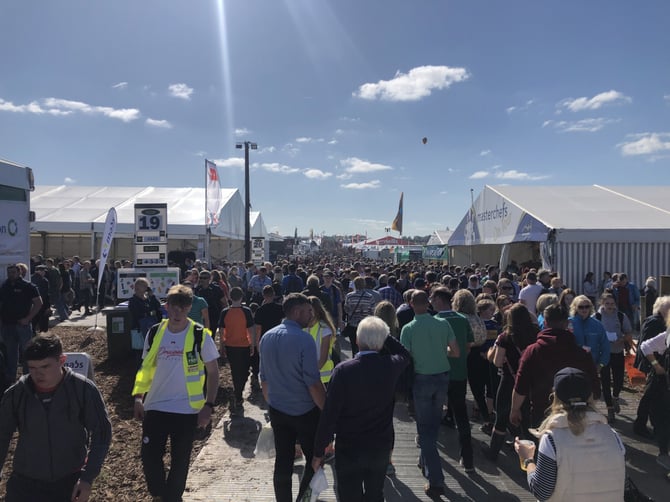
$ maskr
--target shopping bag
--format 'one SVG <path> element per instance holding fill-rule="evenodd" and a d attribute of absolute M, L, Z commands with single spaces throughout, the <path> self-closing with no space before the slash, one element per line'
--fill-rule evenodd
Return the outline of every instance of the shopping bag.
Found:
<path fill-rule="evenodd" d="M 275 451 L 274 434 L 270 423 L 268 422 L 262 427 L 258 437 L 254 453 L 257 458 L 271 458 L 275 456 Z"/>
<path fill-rule="evenodd" d="M 304 493 L 299 502 L 316 502 L 320 494 L 328 488 L 328 482 L 323 468 L 319 468 L 314 474 L 308 488 Z"/>
<path fill-rule="evenodd" d="M 144 345 L 145 337 L 143 333 L 139 330 L 132 329 L 130 333 L 131 335 L 131 346 L 132 350 L 144 350 Z"/>

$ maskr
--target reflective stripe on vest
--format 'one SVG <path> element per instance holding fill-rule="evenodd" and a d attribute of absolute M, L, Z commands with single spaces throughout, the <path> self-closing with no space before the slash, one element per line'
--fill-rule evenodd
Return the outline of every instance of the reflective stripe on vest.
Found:
<path fill-rule="evenodd" d="M 203 392 L 205 380 L 205 367 L 201 357 L 196 350 L 194 332 L 195 322 L 189 319 L 190 324 L 184 340 L 183 365 L 186 387 L 191 408 L 198 411 L 204 406 L 205 400 Z M 167 327 L 168 321 L 163 319 L 159 326 L 148 353 L 144 360 L 140 369 L 137 373 L 134 386 L 132 391 L 132 395 L 144 394 L 149 391 L 156 371 L 156 360 L 161 341 Z M 203 337 L 208 335 L 203 332 Z"/>
<path fill-rule="evenodd" d="M 330 345 L 328 355 L 328 359 L 320 369 L 320 375 L 322 383 L 329 383 L 334 368 L 334 364 L 331 358 L 331 354 L 334 342 L 334 338 L 331 334 Z M 317 358 L 320 358 L 321 351 L 322 333 L 323 326 L 320 322 L 308 329 L 308 331 L 314 339 L 317 347 Z"/>

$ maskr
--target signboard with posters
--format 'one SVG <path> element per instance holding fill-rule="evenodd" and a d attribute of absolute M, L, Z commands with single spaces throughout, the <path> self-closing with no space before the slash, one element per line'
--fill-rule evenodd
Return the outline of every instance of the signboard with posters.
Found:
<path fill-rule="evenodd" d="M 168 263 L 167 242 L 167 203 L 138 203 L 134 205 L 135 213 L 135 264 L 140 267 L 167 267 Z"/>
<path fill-rule="evenodd" d="M 117 295 L 119 299 L 127 299 L 134 295 L 134 283 L 137 278 L 142 277 L 147 278 L 154 293 L 159 298 L 165 298 L 170 287 L 179 283 L 180 270 L 177 266 L 165 269 L 157 269 L 123 268 L 118 270 L 117 275 Z"/>
<path fill-rule="evenodd" d="M 265 238 L 252 238 L 252 254 L 251 258 L 255 265 L 261 265 L 265 260 Z"/>

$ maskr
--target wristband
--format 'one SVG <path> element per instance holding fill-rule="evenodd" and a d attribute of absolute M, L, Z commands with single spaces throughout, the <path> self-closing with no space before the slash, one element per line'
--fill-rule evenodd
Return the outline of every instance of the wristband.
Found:
<path fill-rule="evenodd" d="M 215 407 L 214 403 L 207 401 L 209 402 L 205 402 L 204 406 L 207 406 L 213 411 Z"/>
<path fill-rule="evenodd" d="M 523 465 L 525 469 L 527 469 L 529 464 L 531 463 L 535 464 L 535 462 L 533 458 L 528 458 L 523 461 Z"/>
<path fill-rule="evenodd" d="M 135 402 L 141 402 L 139 403 L 143 402 L 143 398 L 141 397 L 135 397 Z"/>

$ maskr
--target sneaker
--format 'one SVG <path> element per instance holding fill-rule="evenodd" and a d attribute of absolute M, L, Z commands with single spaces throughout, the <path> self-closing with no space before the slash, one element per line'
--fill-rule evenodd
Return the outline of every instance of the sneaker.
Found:
<path fill-rule="evenodd" d="M 326 451 L 322 459 L 323 463 L 327 463 L 335 459 L 335 451 Z"/>
<path fill-rule="evenodd" d="M 461 465 L 466 473 L 471 473 L 475 472 L 475 468 L 473 464 L 470 462 L 466 463 L 462 457 L 459 461 L 459 465 Z"/>
<path fill-rule="evenodd" d="M 395 476 L 396 473 L 396 469 L 394 465 L 390 462 L 389 463 L 387 466 L 386 473 L 387 476 Z"/>
<path fill-rule="evenodd" d="M 430 484 L 426 484 L 424 487 L 424 491 L 426 495 L 432 498 L 436 498 L 441 496 L 445 494 L 445 491 L 443 486 L 431 486 Z"/>
<path fill-rule="evenodd" d="M 621 411 L 620 404 L 620 400 L 618 397 L 614 397 L 616 398 L 613 398 L 613 403 L 614 413 L 619 414 Z"/>
<path fill-rule="evenodd" d="M 623 398 L 619 396 L 618 399 L 617 397 L 619 403 L 621 406 L 625 406 L 628 405 L 628 402 Z"/>
<path fill-rule="evenodd" d="M 656 459 L 656 463 L 665 469 L 669 471 L 670 471 L 670 456 L 667 454 L 659 454 Z"/>

